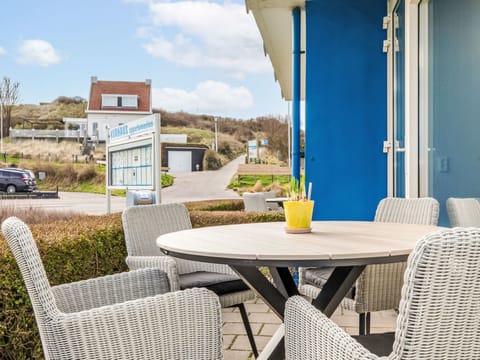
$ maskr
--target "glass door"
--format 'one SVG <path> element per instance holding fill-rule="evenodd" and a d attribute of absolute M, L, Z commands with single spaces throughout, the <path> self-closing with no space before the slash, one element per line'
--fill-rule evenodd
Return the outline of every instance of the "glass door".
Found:
<path fill-rule="evenodd" d="M 441 206 L 439 223 L 443 225 L 449 224 L 445 203 L 448 197 L 480 197 L 480 113 L 479 108 L 480 96 L 480 44 L 478 40 L 480 33 L 480 0 L 424 0 L 420 3 L 419 32 L 419 90 L 420 149 L 420 182 L 421 196 L 430 196 L 437 199 Z"/>
<path fill-rule="evenodd" d="M 405 0 L 399 0 L 396 4 L 392 16 L 392 42 L 393 54 L 392 59 L 393 77 L 392 81 L 393 89 L 393 156 L 393 172 L 394 184 L 393 189 L 395 197 L 405 197 L 405 116 Z"/>

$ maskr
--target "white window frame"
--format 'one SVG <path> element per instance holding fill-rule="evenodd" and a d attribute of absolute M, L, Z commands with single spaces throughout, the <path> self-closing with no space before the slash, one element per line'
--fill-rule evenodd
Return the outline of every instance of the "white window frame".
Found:
<path fill-rule="evenodd" d="M 121 108 L 138 108 L 138 95 L 126 94 L 102 94 L 102 108 L 108 107 Z M 118 98 L 121 98 L 121 106 L 118 106 Z"/>
<path fill-rule="evenodd" d="M 101 95 L 102 99 L 102 103 L 101 106 L 102 108 L 107 107 L 118 107 L 118 95 L 112 94 L 103 94 Z"/>
<path fill-rule="evenodd" d="M 419 25 L 418 29 L 419 33 L 419 43 L 418 45 L 419 51 L 419 118 L 424 120 L 419 126 L 420 135 L 422 135 L 422 141 L 420 141 L 419 156 L 419 192 L 421 197 L 429 196 L 429 154 L 431 150 L 429 145 L 428 132 L 429 106 L 428 100 L 420 103 L 420 98 L 424 99 L 428 99 L 429 95 L 429 80 L 428 65 L 429 61 L 428 44 L 428 5 L 429 1 L 425 0 L 419 0 Z M 421 72 L 420 67 L 423 67 Z"/>
<path fill-rule="evenodd" d="M 138 106 L 138 96 L 136 95 L 122 95 L 122 108 L 137 108 Z"/>
<path fill-rule="evenodd" d="M 405 0 L 405 91 L 405 195 L 408 198 L 414 198 L 419 197 L 420 193 L 419 188 L 419 92 L 418 88 L 419 82 L 418 59 L 419 55 L 418 48 L 418 22 L 419 4 L 421 0 Z M 387 129 L 388 135 L 387 140 L 391 145 L 388 152 L 388 196 L 395 196 L 395 179 L 394 158 L 395 154 L 394 137 L 394 108 L 393 59 L 395 48 L 395 44 L 393 44 L 394 10 L 398 0 L 387 0 L 388 13 L 390 20 L 387 39 L 390 40 L 390 44 L 387 55 Z"/>

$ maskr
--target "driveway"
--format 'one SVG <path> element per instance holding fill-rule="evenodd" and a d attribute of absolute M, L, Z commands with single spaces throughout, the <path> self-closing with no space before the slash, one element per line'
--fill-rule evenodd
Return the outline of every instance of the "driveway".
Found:
<path fill-rule="evenodd" d="M 236 171 L 239 164 L 245 161 L 244 155 L 228 163 L 221 170 L 185 173 L 172 173 L 171 175 L 175 177 L 174 185 L 163 189 L 161 193 L 161 203 L 167 203 L 182 202 L 217 199 L 232 199 L 239 198 L 238 194 L 232 190 L 226 188 Z M 68 192 L 59 192 L 59 199 L 0 199 L 0 206 L 4 207 L 23 208 L 41 208 L 58 211 L 69 211 L 94 215 L 99 215 L 107 213 L 107 199 L 105 195 L 99 194 Z M 111 196 L 111 212 L 120 212 L 126 207 L 126 199 L 123 197 Z"/>

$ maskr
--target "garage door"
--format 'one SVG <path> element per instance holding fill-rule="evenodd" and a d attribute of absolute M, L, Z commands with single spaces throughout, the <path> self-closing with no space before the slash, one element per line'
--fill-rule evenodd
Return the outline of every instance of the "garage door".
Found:
<path fill-rule="evenodd" d="M 192 172 L 192 153 L 189 151 L 168 151 L 168 166 L 170 172 Z"/>

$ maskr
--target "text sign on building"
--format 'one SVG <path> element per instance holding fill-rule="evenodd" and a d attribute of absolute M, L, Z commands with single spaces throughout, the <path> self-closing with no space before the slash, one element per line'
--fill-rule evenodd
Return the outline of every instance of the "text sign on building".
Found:
<path fill-rule="evenodd" d="M 116 127 L 109 130 L 109 143 L 111 144 L 120 141 L 124 141 L 131 138 L 153 133 L 155 130 L 155 114 L 147 116 L 137 120 L 131 121 L 125 124 Z"/>
<path fill-rule="evenodd" d="M 108 172 L 107 185 L 109 189 L 154 189 L 159 186 L 160 168 L 160 144 L 159 139 L 160 119 L 158 114 L 154 114 L 116 127 L 109 130 L 109 140 L 107 148 L 107 166 Z"/>
<path fill-rule="evenodd" d="M 249 140 L 248 143 L 248 158 L 251 159 L 256 159 L 258 156 L 258 151 L 257 140 Z"/>

